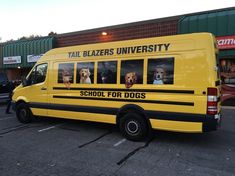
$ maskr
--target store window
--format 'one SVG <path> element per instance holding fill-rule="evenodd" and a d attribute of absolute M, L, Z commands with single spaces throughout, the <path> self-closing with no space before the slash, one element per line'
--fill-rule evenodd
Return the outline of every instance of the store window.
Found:
<path fill-rule="evenodd" d="M 148 64 L 147 79 L 147 83 L 150 84 L 160 85 L 161 84 L 173 84 L 174 82 L 174 58 L 151 58 L 149 59 L 148 60 Z"/>
<path fill-rule="evenodd" d="M 74 63 L 61 63 L 60 65 L 59 63 L 58 76 L 58 83 L 62 83 L 66 85 L 67 88 L 68 86 L 69 88 L 70 84 L 74 83 Z"/>
<path fill-rule="evenodd" d="M 126 88 L 130 88 L 131 87 L 135 84 L 143 84 L 143 63 L 144 63 L 143 59 L 139 60 L 123 60 L 121 63 L 121 84 L 125 84 Z"/>
<path fill-rule="evenodd" d="M 235 59 L 221 59 L 220 62 L 220 66 L 221 76 L 222 84 L 235 84 Z"/>
<path fill-rule="evenodd" d="M 102 84 L 116 84 L 117 82 L 117 61 L 107 61 L 103 62 L 98 62 L 98 72 L 97 83 Z"/>
<path fill-rule="evenodd" d="M 81 63 L 77 63 L 77 78 L 76 82 L 82 84 L 90 84 L 94 83 L 94 62 L 85 62 Z"/>

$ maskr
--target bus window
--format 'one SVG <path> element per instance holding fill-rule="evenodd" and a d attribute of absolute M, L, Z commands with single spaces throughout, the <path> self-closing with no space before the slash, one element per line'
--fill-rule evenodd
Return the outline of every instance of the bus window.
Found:
<path fill-rule="evenodd" d="M 45 63 L 46 64 L 41 64 L 36 66 L 32 71 L 30 74 L 26 79 L 27 82 L 25 86 L 33 85 L 36 84 L 44 82 L 46 78 L 47 70 L 47 64 Z"/>
<path fill-rule="evenodd" d="M 149 84 L 153 84 L 157 85 L 164 84 L 173 84 L 174 82 L 174 58 L 151 58 L 149 59 L 148 60 L 148 65 L 147 82 Z"/>
<path fill-rule="evenodd" d="M 98 70 L 97 83 L 102 84 L 116 84 L 117 82 L 117 61 L 107 61 L 103 62 L 98 62 Z"/>
<path fill-rule="evenodd" d="M 84 62 L 80 63 L 77 63 L 77 74 L 76 83 L 85 84 L 90 84 L 94 83 L 94 62 Z"/>
<path fill-rule="evenodd" d="M 68 83 L 68 85 L 74 82 L 74 63 L 61 63 L 60 65 L 59 63 L 58 74 L 58 83 L 63 83 L 67 85 Z"/>
<path fill-rule="evenodd" d="M 47 64 L 41 64 L 36 67 L 35 78 L 35 84 L 44 82 L 46 78 L 47 68 Z"/>
<path fill-rule="evenodd" d="M 135 84 L 143 84 L 143 59 L 139 60 L 125 60 L 121 61 L 121 84 L 125 84 L 126 88 L 130 88 L 131 87 Z"/>

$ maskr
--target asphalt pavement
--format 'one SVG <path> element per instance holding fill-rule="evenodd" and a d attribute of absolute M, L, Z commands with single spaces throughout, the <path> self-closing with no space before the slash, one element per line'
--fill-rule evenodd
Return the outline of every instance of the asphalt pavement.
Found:
<path fill-rule="evenodd" d="M 18 122 L 14 114 L 6 115 L 4 113 L 6 106 L 0 106 L 0 176 L 133 176 L 177 176 L 230 176 L 235 175 L 235 108 L 223 108 L 222 115 L 222 128 L 216 131 L 202 134 L 188 134 L 159 131 L 155 131 L 153 139 L 149 139 L 143 142 L 134 142 L 124 139 L 114 125 L 51 118 L 40 118 L 30 124 L 22 124 Z"/>

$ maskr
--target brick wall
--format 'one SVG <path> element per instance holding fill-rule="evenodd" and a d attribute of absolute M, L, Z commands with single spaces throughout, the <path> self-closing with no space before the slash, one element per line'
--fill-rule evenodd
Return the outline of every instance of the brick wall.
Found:
<path fill-rule="evenodd" d="M 56 36 L 56 47 L 74 46 L 75 45 L 87 44 L 103 42 L 112 41 L 118 41 L 132 39 L 144 38 L 160 36 L 173 35 L 177 34 L 178 18 L 159 22 L 158 20 L 153 21 L 153 20 L 143 22 L 139 22 L 131 24 L 122 25 L 106 27 L 98 29 L 75 32 L 71 33 L 63 34 Z M 104 31 L 108 33 L 107 37 L 100 34 Z"/>

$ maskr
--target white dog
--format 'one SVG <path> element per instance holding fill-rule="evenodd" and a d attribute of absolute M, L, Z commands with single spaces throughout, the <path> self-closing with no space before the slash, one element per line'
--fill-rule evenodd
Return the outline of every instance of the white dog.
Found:
<path fill-rule="evenodd" d="M 83 84 L 91 84 L 90 73 L 89 68 L 82 68 L 79 73 L 80 73 L 80 83 Z"/>
<path fill-rule="evenodd" d="M 154 72 L 154 79 L 153 84 L 164 84 L 165 71 L 164 68 L 160 67 L 157 67 Z"/>

